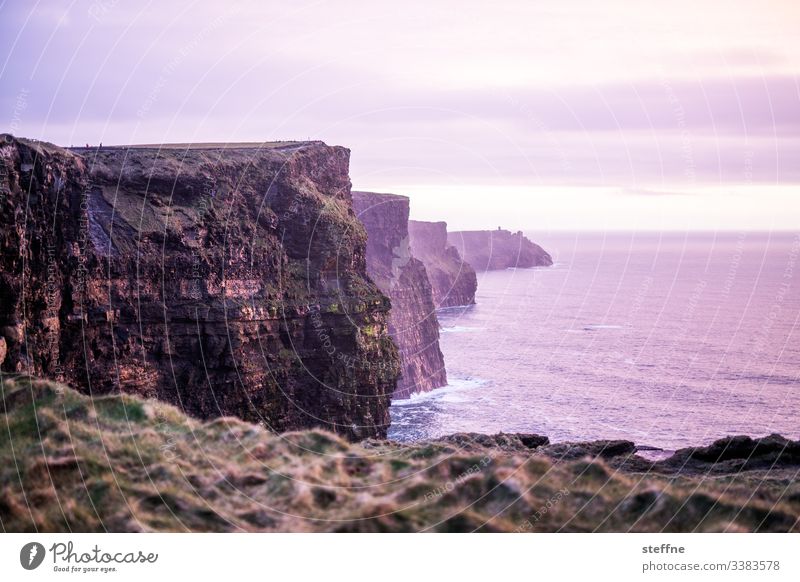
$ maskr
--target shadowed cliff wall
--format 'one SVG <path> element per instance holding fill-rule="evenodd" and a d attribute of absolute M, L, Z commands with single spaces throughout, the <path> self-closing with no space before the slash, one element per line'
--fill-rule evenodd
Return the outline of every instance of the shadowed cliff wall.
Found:
<path fill-rule="evenodd" d="M 540 266 L 552 266 L 552 259 L 548 253 L 538 245 L 532 242 L 519 231 L 514 234 L 504 229 L 480 231 L 459 231 L 448 233 L 448 242 L 458 250 L 461 257 L 477 271 L 494 270 L 510 268 L 526 268 Z"/>
<path fill-rule="evenodd" d="M 461 306 L 474 304 L 477 287 L 477 279 L 475 271 L 467 262 L 463 261 L 457 249 L 448 243 L 447 224 L 442 222 L 409 221 L 409 232 L 412 255 L 421 260 L 425 266 L 432 287 L 434 302 L 437 308 Z"/>
<path fill-rule="evenodd" d="M 411 254 L 408 231 L 409 199 L 403 196 L 353 191 L 354 207 L 359 218 L 364 224 L 368 233 L 367 252 L 367 267 L 370 275 L 380 289 L 390 297 L 392 305 L 389 321 L 389 330 L 399 349 L 402 363 L 402 373 L 394 396 L 402 398 L 416 392 L 428 391 L 447 384 L 444 360 L 439 345 L 439 327 L 431 287 L 424 264 Z"/>
<path fill-rule="evenodd" d="M 316 142 L 282 142 L 261 147 L 115 148 L 70 151 L 53 145 L 4 136 L 0 140 L 0 362 L 3 371 L 32 373 L 64 381 L 90 394 L 126 392 L 167 401 L 200 418 L 233 415 L 281 431 L 320 426 L 352 438 L 385 435 L 389 422 L 388 409 L 400 367 L 396 348 L 386 334 L 389 302 L 366 274 L 366 233 L 353 213 L 348 172 L 349 150 Z"/>

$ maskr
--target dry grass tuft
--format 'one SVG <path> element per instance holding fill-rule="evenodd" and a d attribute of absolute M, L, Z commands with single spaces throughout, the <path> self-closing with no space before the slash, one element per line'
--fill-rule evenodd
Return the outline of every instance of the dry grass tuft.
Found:
<path fill-rule="evenodd" d="M 796 466 L 729 473 L 686 474 L 642 469 L 641 458 L 622 463 L 619 456 L 605 460 L 590 447 L 570 448 L 531 441 L 530 437 L 461 435 L 409 446 L 378 440 L 351 445 L 335 435 L 319 430 L 273 435 L 259 427 L 228 417 L 203 424 L 164 404 L 123 395 L 92 399 L 68 388 L 32 377 L 2 378 L 0 418 L 0 524 L 5 531 L 522 531 L 799 531 L 800 497 Z M 613 444 L 624 453 L 626 445 Z"/>

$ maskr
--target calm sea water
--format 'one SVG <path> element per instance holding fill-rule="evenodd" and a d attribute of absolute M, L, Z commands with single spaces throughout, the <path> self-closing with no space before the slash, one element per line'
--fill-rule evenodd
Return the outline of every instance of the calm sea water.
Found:
<path fill-rule="evenodd" d="M 556 265 L 550 268 L 505 270 L 480 274 L 476 306 L 440 311 L 441 342 L 450 380 L 450 386 L 393 403 L 391 438 L 408 441 L 458 432 L 532 432 L 548 435 L 552 441 L 622 438 L 668 450 L 706 443 L 730 434 L 762 435 L 776 432 L 792 438 L 800 438 L 800 234 L 639 234 L 530 236 L 552 253 Z"/>

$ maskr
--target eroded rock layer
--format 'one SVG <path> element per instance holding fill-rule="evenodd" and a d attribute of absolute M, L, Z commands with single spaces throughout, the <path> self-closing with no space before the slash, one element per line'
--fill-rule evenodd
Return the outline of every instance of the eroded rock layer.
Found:
<path fill-rule="evenodd" d="M 353 191 L 353 203 L 358 217 L 364 224 L 368 233 L 367 252 L 367 266 L 369 274 L 381 290 L 390 297 L 392 305 L 389 321 L 389 332 L 399 348 L 402 364 L 402 372 L 394 397 L 404 398 L 415 392 L 424 392 L 447 384 L 444 360 L 439 345 L 439 326 L 430 282 L 424 264 L 412 255 L 409 243 L 408 221 L 409 213 L 409 199 L 403 196 Z"/>
<path fill-rule="evenodd" d="M 366 232 L 353 213 L 348 172 L 349 150 L 316 142 L 162 148 L 137 147 L 71 151 L 47 144 L 4 136 L 0 144 L 0 339 L 3 371 L 32 373 L 64 381 L 91 394 L 123 392 L 165 400 L 200 418 L 234 415 L 279 431 L 321 426 L 352 439 L 384 435 L 389 423 L 388 409 L 399 371 L 397 350 L 386 334 L 389 302 L 366 274 Z"/>
<path fill-rule="evenodd" d="M 434 303 L 437 308 L 461 306 L 474 304 L 477 287 L 477 277 L 474 269 L 461 258 L 457 249 L 448 243 L 447 226 L 446 222 L 409 221 L 409 231 L 411 250 L 414 257 L 420 259 L 425 266 L 432 288 Z"/>
<path fill-rule="evenodd" d="M 520 231 L 513 233 L 507 230 L 498 229 L 483 231 L 460 231 L 448 233 L 448 240 L 458 251 L 463 259 L 477 271 L 496 270 L 510 268 L 525 268 L 541 266 L 552 266 L 552 257 L 540 246 L 531 241 Z"/>

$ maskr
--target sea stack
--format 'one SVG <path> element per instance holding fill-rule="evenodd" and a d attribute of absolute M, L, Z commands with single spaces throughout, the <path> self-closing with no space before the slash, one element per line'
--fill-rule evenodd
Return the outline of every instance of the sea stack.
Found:
<path fill-rule="evenodd" d="M 447 380 L 443 356 L 439 346 L 439 327 L 432 290 L 424 264 L 412 255 L 409 240 L 409 198 L 400 195 L 353 191 L 353 204 L 357 214 L 367 230 L 367 269 L 374 282 L 391 299 L 391 309 L 389 317 L 389 332 L 399 349 L 402 366 L 402 373 L 395 392 L 395 398 L 404 398 L 416 392 L 422 392 L 446 385 Z"/>
<path fill-rule="evenodd" d="M 32 374 L 63 381 L 91 395 L 122 392 L 164 400 L 199 418 L 233 416 L 260 423 L 277 432 L 321 426 L 352 439 L 385 436 L 390 421 L 388 409 L 400 370 L 396 347 L 387 335 L 390 302 L 366 274 L 366 231 L 353 213 L 348 172 L 349 150 L 314 141 L 226 146 L 219 144 L 67 150 L 50 144 L 3 135 L 0 144 L 0 343 L 4 348 L 2 372 Z"/>
<path fill-rule="evenodd" d="M 409 234 L 412 254 L 424 263 L 432 287 L 434 304 L 438 308 L 443 308 L 470 305 L 474 304 L 477 287 L 477 278 L 474 268 L 462 259 L 457 249 L 448 242 L 447 223 L 442 221 L 435 222 L 413 221 L 409 221 Z"/>
<path fill-rule="evenodd" d="M 476 271 L 497 270 L 511 268 L 525 268 L 545 266 L 551 266 L 553 262 L 551 257 L 543 248 L 529 240 L 520 230 L 515 233 L 499 228 L 497 230 L 475 231 L 458 231 L 448 233 L 448 240 L 458 251 L 463 259 L 471 265 Z"/>

